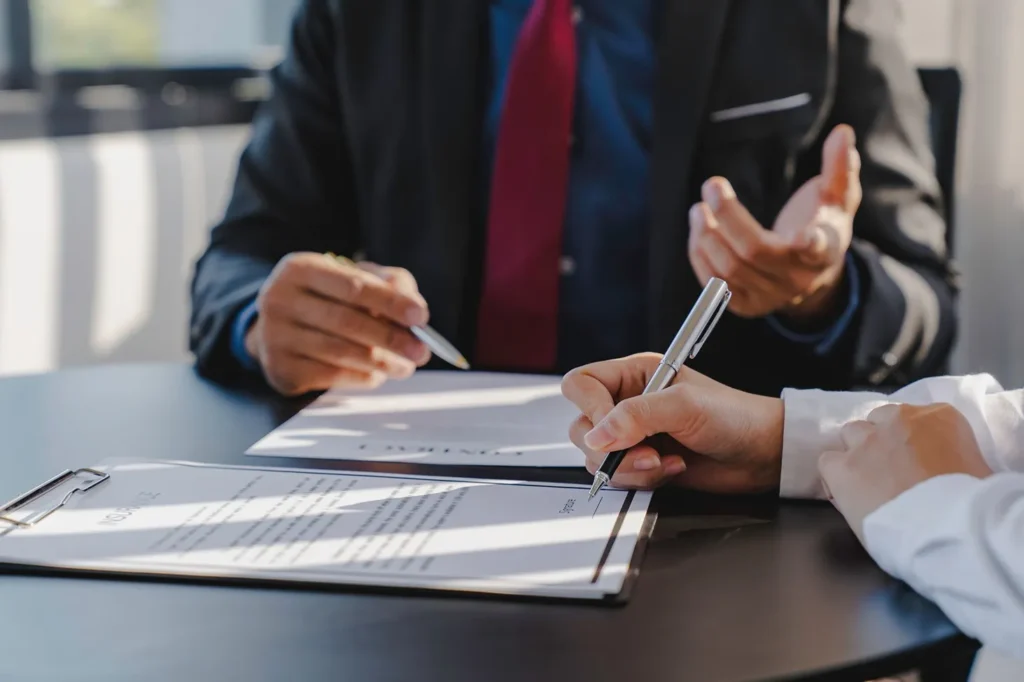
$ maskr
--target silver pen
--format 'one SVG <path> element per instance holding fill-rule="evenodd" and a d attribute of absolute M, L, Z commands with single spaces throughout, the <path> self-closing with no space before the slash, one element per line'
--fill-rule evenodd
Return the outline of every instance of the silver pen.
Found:
<path fill-rule="evenodd" d="M 470 365 L 464 356 L 449 342 L 443 336 L 427 325 L 420 326 L 410 326 L 409 331 L 430 349 L 432 353 L 451 365 L 459 369 L 466 370 L 470 369 Z M 357 263 L 346 257 L 329 252 L 324 255 L 338 263 L 354 267 Z"/>
<path fill-rule="evenodd" d="M 711 332 L 728 306 L 731 295 L 726 282 L 717 278 L 711 278 L 683 323 L 645 388 L 643 394 L 655 393 L 671 385 L 686 359 L 695 357 L 706 341 Z M 626 455 L 627 449 L 609 453 L 596 473 L 589 495 L 590 500 L 609 482 Z"/>

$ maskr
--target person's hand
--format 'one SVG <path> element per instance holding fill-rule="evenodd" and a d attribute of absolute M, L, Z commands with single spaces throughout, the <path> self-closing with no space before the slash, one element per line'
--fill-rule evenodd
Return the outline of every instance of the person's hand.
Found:
<path fill-rule="evenodd" d="M 982 455 L 969 422 L 959 411 L 946 403 L 928 406 L 887 405 L 874 410 L 865 421 L 854 422 L 842 428 L 841 435 L 846 451 L 824 453 L 819 461 L 819 469 L 830 497 L 862 542 L 864 519 L 880 507 L 921 482 L 943 474 L 963 473 L 982 478 L 992 474 Z"/>
<path fill-rule="evenodd" d="M 852 238 L 853 220 L 861 202 L 860 161 L 852 128 L 841 124 L 831 132 L 823 148 L 822 174 L 804 184 L 790 199 L 778 215 L 772 230 L 765 230 L 738 200 L 734 190 L 725 178 L 713 177 L 702 186 L 702 201 L 692 207 L 690 213 L 689 260 L 702 284 L 714 276 L 726 281 L 733 293 L 729 309 L 742 317 L 758 317 L 777 313 L 801 320 L 811 320 L 828 314 L 834 307 L 844 276 L 845 256 Z"/>
<path fill-rule="evenodd" d="M 269 384 L 283 395 L 297 395 L 338 385 L 352 387 L 376 387 L 388 379 L 405 379 L 430 358 L 429 350 L 407 330 L 409 326 L 426 324 L 429 316 L 426 303 L 418 291 L 414 278 L 405 270 L 362 263 L 358 266 L 341 264 L 321 253 L 292 253 L 279 262 L 261 289 L 257 299 L 258 317 L 245 338 L 246 349 L 258 362 Z"/>
<path fill-rule="evenodd" d="M 562 381 L 562 393 L 582 411 L 570 429 L 570 438 L 586 455 L 588 470 L 594 474 L 608 452 L 624 449 L 630 450 L 610 483 L 619 487 L 652 488 L 668 482 L 714 492 L 760 492 L 777 486 L 780 474 L 783 421 L 783 401 L 749 394 L 729 388 L 684 366 L 671 387 L 653 394 L 641 395 L 662 356 L 644 354 L 584 366 L 569 373 Z M 657 434 L 666 434 L 656 439 L 649 438 Z"/>

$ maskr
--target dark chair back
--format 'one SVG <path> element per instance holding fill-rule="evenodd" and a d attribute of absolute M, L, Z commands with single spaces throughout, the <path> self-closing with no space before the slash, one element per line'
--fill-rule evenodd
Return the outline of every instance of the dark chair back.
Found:
<path fill-rule="evenodd" d="M 923 68 L 918 71 L 924 90 L 930 105 L 930 127 L 932 147 L 936 162 L 936 174 L 943 194 L 946 223 L 946 241 L 949 252 L 953 253 L 955 232 L 954 228 L 956 159 L 960 108 L 962 93 L 962 80 L 957 68 Z"/>

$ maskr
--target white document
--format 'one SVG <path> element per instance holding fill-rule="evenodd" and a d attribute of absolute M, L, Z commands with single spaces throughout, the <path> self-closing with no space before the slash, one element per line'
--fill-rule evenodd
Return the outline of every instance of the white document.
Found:
<path fill-rule="evenodd" d="M 329 391 L 250 448 L 246 454 L 308 458 L 433 464 L 541 467 L 583 467 L 586 459 L 568 438 L 569 427 L 580 412 L 561 395 L 558 377 L 469 372 L 422 371 L 405 381 L 388 383 L 374 391 Z"/>
<path fill-rule="evenodd" d="M 364 585 L 596 599 L 610 598 L 622 592 L 639 539 L 650 532 L 645 522 L 651 493 L 605 489 L 589 502 L 587 488 L 575 485 L 356 474 L 309 470 L 227 467 L 179 462 L 122 462 L 99 467 L 110 479 L 70 498 L 67 505 L 30 528 L 0 528 L 0 563 L 120 573 L 272 580 L 321 584 Z M 53 491 L 16 513 L 25 522 L 64 497 L 71 484 Z"/>

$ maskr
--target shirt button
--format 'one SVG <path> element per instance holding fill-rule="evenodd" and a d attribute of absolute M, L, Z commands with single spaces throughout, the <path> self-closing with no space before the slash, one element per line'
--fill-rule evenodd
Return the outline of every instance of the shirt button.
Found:
<path fill-rule="evenodd" d="M 575 260 L 567 256 L 563 256 L 559 262 L 559 271 L 562 276 L 570 276 L 574 274 L 576 270 L 576 264 Z"/>
<path fill-rule="evenodd" d="M 578 25 L 583 19 L 584 14 L 582 8 L 578 5 L 573 7 L 572 14 L 572 21 L 573 25 Z"/>

